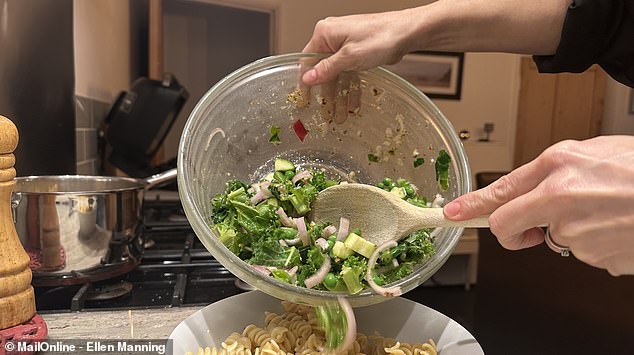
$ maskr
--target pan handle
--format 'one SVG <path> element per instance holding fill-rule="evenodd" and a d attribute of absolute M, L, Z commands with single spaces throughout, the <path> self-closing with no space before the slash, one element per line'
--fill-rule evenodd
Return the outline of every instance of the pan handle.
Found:
<path fill-rule="evenodd" d="M 143 180 L 145 184 L 144 188 L 147 190 L 167 182 L 174 180 L 177 176 L 177 169 L 175 168 L 163 172 L 158 174 L 153 175 Z"/>

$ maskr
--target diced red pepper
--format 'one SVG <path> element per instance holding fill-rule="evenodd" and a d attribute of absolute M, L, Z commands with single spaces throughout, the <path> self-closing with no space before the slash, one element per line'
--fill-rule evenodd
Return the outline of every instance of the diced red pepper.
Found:
<path fill-rule="evenodd" d="M 300 140 L 302 142 L 304 142 L 305 138 L 308 134 L 309 133 L 306 129 L 301 120 L 297 119 L 294 123 L 293 125 L 293 129 L 296 135 Z"/>

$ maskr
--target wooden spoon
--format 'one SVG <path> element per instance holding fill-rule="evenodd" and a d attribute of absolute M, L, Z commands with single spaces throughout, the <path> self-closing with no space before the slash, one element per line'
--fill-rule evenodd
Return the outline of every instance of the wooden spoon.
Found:
<path fill-rule="evenodd" d="M 359 228 L 363 234 L 363 238 L 377 245 L 393 240 L 397 241 L 417 230 L 425 228 L 448 227 L 458 227 L 489 228 L 488 216 L 481 216 L 473 219 L 462 221 L 452 221 L 445 218 L 442 208 L 423 208 L 417 207 L 407 202 L 396 195 L 374 186 L 363 184 L 343 184 L 330 187 L 320 192 L 312 208 L 312 219 L 317 222 L 323 222 L 338 223 L 341 216 L 349 219 L 351 228 Z"/>

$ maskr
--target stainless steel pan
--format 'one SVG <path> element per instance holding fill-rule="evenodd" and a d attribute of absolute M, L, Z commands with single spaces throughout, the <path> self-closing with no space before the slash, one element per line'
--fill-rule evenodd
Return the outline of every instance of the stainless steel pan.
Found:
<path fill-rule="evenodd" d="M 137 233 L 142 223 L 142 209 L 144 193 L 148 189 L 174 179 L 176 175 L 176 168 L 145 179 L 137 179 L 120 177 L 84 176 L 71 175 L 63 176 L 41 176 L 17 177 L 12 199 L 13 214 L 16 230 L 25 249 L 31 258 L 31 268 L 33 272 L 33 284 L 39 286 L 78 284 L 111 278 L 128 272 L 138 264 L 143 242 Z"/>

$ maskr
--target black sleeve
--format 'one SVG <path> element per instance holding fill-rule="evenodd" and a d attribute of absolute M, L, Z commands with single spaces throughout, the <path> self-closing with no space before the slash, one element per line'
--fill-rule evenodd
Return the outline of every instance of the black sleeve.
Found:
<path fill-rule="evenodd" d="M 555 54 L 551 56 L 533 56 L 540 72 L 547 73 L 570 72 L 583 72 L 593 64 L 597 63 L 609 74 L 615 79 L 628 86 L 634 87 L 634 0 L 574 0 L 567 12 L 563 28 L 560 44 Z"/>

